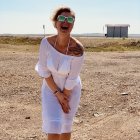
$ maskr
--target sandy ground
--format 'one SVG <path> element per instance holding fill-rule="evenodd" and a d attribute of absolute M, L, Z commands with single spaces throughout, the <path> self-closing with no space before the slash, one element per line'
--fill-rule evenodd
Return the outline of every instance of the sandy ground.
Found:
<path fill-rule="evenodd" d="M 140 52 L 114 52 L 108 53 L 110 52 L 102 52 L 98 53 L 85 53 L 85 60 L 81 75 L 83 86 L 81 100 L 79 108 L 75 118 L 73 127 L 72 140 L 140 140 Z M 33 69 L 37 61 L 37 53 L 28 52 L 24 52 L 13 50 L 8 49 L 8 45 L 6 51 L 1 44 L 0 51 L 0 140 L 46 140 L 46 135 L 41 132 L 41 106 L 40 89 L 42 80 Z"/>

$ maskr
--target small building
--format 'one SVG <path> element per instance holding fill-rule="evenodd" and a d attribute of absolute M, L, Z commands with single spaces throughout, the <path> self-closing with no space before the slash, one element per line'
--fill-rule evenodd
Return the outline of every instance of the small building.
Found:
<path fill-rule="evenodd" d="M 107 34 L 104 35 L 107 37 L 128 37 L 128 27 L 130 27 L 130 25 L 128 24 L 108 24 L 104 25 L 107 27 Z"/>

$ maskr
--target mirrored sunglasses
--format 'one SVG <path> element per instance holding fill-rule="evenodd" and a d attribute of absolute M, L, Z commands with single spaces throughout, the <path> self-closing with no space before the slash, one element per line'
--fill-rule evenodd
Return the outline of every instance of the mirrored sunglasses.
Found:
<path fill-rule="evenodd" d="M 63 22 L 66 20 L 67 22 L 72 24 L 73 22 L 74 24 L 74 19 L 75 21 L 74 17 L 70 16 L 68 17 L 61 15 L 60 14 L 57 18 L 58 21 Z"/>

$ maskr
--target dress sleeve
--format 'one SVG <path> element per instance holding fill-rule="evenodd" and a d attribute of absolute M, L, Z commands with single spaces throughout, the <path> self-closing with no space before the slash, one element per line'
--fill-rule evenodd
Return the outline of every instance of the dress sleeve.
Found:
<path fill-rule="evenodd" d="M 80 73 L 84 58 L 84 55 L 80 56 L 82 57 L 74 57 L 71 62 L 70 71 L 68 76 L 66 80 L 65 87 L 65 88 L 69 90 L 73 89 L 75 85 L 79 82 L 79 78 L 78 78 Z"/>
<path fill-rule="evenodd" d="M 46 38 L 43 38 L 40 44 L 39 53 L 39 58 L 38 62 L 35 67 L 35 70 L 38 72 L 39 76 L 46 78 L 50 76 L 51 74 L 52 73 L 48 70 L 47 65 L 47 56 L 48 52 L 47 47 L 47 42 Z"/>

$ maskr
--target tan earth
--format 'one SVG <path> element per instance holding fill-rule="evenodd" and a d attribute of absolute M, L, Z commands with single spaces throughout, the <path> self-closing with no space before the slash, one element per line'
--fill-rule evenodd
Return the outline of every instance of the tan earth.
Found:
<path fill-rule="evenodd" d="M 85 59 L 82 71 L 81 72 L 81 77 L 83 84 L 82 94 L 79 109 L 77 113 L 75 118 L 73 127 L 72 140 L 140 140 L 140 52 L 139 51 L 135 52 L 97 52 L 99 53 L 91 52 L 85 52 Z M 0 48 L 0 140 L 46 140 L 46 135 L 41 132 L 41 102 L 40 91 L 42 80 L 37 74 L 34 70 L 35 65 L 37 61 L 38 54 L 36 53 L 24 51 L 18 51 L 16 46 L 12 46 L 12 50 L 10 45 L 2 45 L 1 43 Z M 17 47 L 23 47 L 22 45 Z"/>

